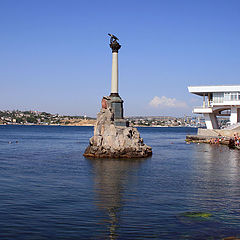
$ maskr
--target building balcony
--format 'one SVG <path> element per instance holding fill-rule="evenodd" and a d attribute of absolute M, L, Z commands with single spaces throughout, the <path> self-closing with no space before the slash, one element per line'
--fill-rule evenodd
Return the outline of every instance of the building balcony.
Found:
<path fill-rule="evenodd" d="M 193 111 L 193 113 L 203 114 L 206 113 L 213 113 L 213 108 L 212 107 L 208 107 L 198 106 L 199 107 L 195 107 Z"/>

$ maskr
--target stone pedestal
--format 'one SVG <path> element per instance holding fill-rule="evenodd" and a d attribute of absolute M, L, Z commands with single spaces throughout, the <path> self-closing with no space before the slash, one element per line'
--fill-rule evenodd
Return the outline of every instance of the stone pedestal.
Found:
<path fill-rule="evenodd" d="M 123 119 L 123 101 L 119 95 L 118 96 L 110 95 L 111 103 L 111 108 L 114 114 L 114 119 Z"/>

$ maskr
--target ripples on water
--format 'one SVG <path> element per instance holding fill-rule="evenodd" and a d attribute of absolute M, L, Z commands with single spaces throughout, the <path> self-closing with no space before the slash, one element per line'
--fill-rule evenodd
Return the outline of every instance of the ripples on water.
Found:
<path fill-rule="evenodd" d="M 184 144 L 185 134 L 194 134 L 197 129 L 181 128 L 140 128 L 140 132 L 146 143 L 153 147 L 153 157 L 142 160 L 109 160 L 85 159 L 82 154 L 94 129 L 90 127 L 55 127 L 33 126 L 0 126 L 0 239 L 121 239 L 220 239 L 230 236 L 240 236 L 240 175 L 240 152 L 223 146 L 200 144 Z M 202 219 L 194 219 L 185 217 L 181 214 L 188 212 L 205 212 L 213 214 L 210 218 Z"/>

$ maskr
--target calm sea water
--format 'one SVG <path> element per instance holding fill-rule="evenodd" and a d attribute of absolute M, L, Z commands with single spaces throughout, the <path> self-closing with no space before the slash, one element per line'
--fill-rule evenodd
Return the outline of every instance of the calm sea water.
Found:
<path fill-rule="evenodd" d="M 14 126 L 0 126 L 0 239 L 59 239 L 164 239 L 220 239 L 231 236 L 240 236 L 240 151 L 230 150 L 224 146 L 220 146 L 201 144 L 185 144 L 184 140 L 186 135 L 196 133 L 196 129 L 184 128 L 140 128 L 139 130 L 146 143 L 153 147 L 153 157 L 142 160 L 92 160 L 86 159 L 82 155 L 93 132 L 93 127 Z M 202 219 L 184 217 L 182 213 L 191 211 L 212 213 L 211 217 Z"/>

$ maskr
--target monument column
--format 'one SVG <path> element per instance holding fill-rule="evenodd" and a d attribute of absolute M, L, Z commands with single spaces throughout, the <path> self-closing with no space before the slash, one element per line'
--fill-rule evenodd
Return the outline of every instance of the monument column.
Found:
<path fill-rule="evenodd" d="M 112 51 L 112 71 L 111 88 L 111 92 L 110 96 L 104 96 L 102 100 L 102 107 L 100 111 L 97 116 L 97 120 L 94 129 L 94 136 L 90 139 L 89 144 L 84 153 L 84 157 L 105 158 L 132 158 L 147 157 L 152 155 L 152 149 L 144 143 L 137 129 L 131 126 L 129 126 L 129 122 L 123 117 L 123 101 L 118 93 L 118 50 L 120 49 L 121 45 L 117 42 L 118 38 L 112 34 L 107 34 L 111 37 L 110 42 L 110 47 Z M 113 221 L 115 221 L 114 210 L 110 212 L 114 216 Z"/>
<path fill-rule="evenodd" d="M 112 52 L 112 71 L 111 88 L 111 95 L 117 95 L 118 93 L 118 52 Z"/>
<path fill-rule="evenodd" d="M 112 50 L 112 71 L 111 88 L 111 95 L 109 96 L 119 96 L 118 91 L 118 51 L 121 47 L 121 45 L 116 41 L 118 40 L 113 34 L 111 37 L 110 43 L 110 47 Z"/>
<path fill-rule="evenodd" d="M 108 35 L 111 36 L 110 43 L 110 47 L 112 50 L 112 69 L 111 88 L 111 92 L 110 97 L 111 107 L 114 117 L 114 124 L 120 126 L 126 126 L 126 122 L 123 117 L 123 101 L 119 95 L 118 88 L 118 52 L 121 47 L 121 45 L 117 42 L 118 38 L 115 36 L 111 34 Z"/>

